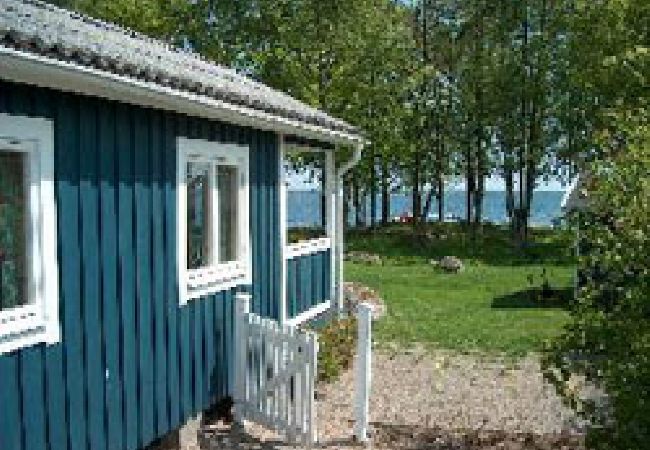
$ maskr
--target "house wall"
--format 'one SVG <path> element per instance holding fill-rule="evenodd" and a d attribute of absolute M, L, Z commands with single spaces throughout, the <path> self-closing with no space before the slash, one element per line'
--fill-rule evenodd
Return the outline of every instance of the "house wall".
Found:
<path fill-rule="evenodd" d="M 253 239 L 253 310 L 265 316 L 279 317 L 280 242 L 278 200 L 278 157 L 277 138 L 274 134 L 176 114 L 0 81 L 0 112 L 52 119 L 55 131 L 55 175 L 58 225 L 61 343 L 51 346 L 39 345 L 0 356 L 0 450 L 138 449 L 181 425 L 187 419 L 232 391 L 232 327 L 234 290 L 196 300 L 181 308 L 178 303 L 176 256 L 176 136 L 244 144 L 251 147 L 250 202 Z"/>
<path fill-rule="evenodd" d="M 287 263 L 287 314 L 289 318 L 293 318 L 326 301 L 331 300 L 331 272 L 330 268 L 331 260 L 331 250 L 327 249 L 310 255 L 305 255 L 290 259 Z"/>

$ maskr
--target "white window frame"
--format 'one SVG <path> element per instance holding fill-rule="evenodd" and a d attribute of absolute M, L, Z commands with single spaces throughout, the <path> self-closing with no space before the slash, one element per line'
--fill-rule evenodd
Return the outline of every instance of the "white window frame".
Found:
<path fill-rule="evenodd" d="M 18 152 L 26 154 L 29 168 L 28 191 L 28 211 L 26 239 L 27 271 L 28 282 L 27 293 L 29 300 L 28 304 L 0 311 L 0 354 L 8 353 L 22 348 L 40 343 L 54 344 L 60 342 L 58 268 L 57 245 L 57 212 L 54 189 L 54 150 L 53 125 L 51 121 L 43 118 L 34 118 L 0 113 L 0 152 Z"/>
<path fill-rule="evenodd" d="M 335 256 L 336 230 L 335 216 L 336 204 L 336 195 L 335 180 L 336 176 L 334 150 L 327 150 L 286 144 L 283 135 L 278 135 L 278 142 L 280 153 L 278 169 L 279 173 L 279 179 L 278 183 L 280 206 L 281 251 L 282 255 L 280 295 L 280 322 L 294 327 L 310 320 L 328 310 L 332 304 L 336 304 L 337 292 Z M 301 241 L 292 244 L 288 244 L 288 192 L 287 171 L 285 165 L 285 159 L 288 154 L 301 152 L 323 153 L 325 157 L 323 170 L 326 175 L 324 188 L 326 199 L 325 236 Z M 331 283 L 328 287 L 330 294 L 330 300 L 318 304 L 292 318 L 288 318 L 288 261 L 292 259 L 321 252 L 331 250 L 331 261 L 330 265 Z"/>
<path fill-rule="evenodd" d="M 245 146 L 178 137 L 177 142 L 177 224 L 179 303 L 184 306 L 188 301 L 240 285 L 250 285 L 252 281 L 251 238 L 249 215 L 249 148 Z M 237 236 L 237 261 L 218 263 L 214 259 L 206 268 L 187 269 L 187 164 L 192 161 L 213 163 L 210 170 L 210 191 L 212 207 L 209 234 L 210 243 L 219 243 L 218 213 L 219 215 L 218 194 L 214 173 L 217 165 L 225 165 L 237 168 L 238 187 L 237 208 L 238 219 Z M 212 252 L 213 259 L 216 252 Z"/>

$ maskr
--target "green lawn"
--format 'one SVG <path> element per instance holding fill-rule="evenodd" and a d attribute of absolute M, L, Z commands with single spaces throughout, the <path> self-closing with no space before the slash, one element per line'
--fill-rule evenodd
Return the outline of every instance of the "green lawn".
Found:
<path fill-rule="evenodd" d="M 349 233 L 348 250 L 366 251 L 382 255 L 384 264 L 380 266 L 346 262 L 346 279 L 361 282 L 378 290 L 387 304 L 388 315 L 376 324 L 374 332 L 378 342 L 421 343 L 447 349 L 518 355 L 541 349 L 544 341 L 558 334 L 567 319 L 567 305 L 572 293 L 573 266 L 569 255 L 570 237 L 550 230 L 540 230 L 535 232 L 528 247 L 523 251 L 511 245 L 507 231 L 487 226 L 482 237 L 472 242 L 458 225 L 432 226 L 427 236 L 413 237 L 409 227 L 397 226 L 371 233 Z M 457 274 L 445 273 L 429 264 L 429 260 L 446 255 L 459 256 L 466 264 L 465 270 Z M 544 270 L 551 289 L 541 295 Z"/>

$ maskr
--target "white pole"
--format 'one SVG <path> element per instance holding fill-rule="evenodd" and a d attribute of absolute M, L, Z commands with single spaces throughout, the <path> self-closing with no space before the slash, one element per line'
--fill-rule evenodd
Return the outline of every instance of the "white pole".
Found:
<path fill-rule="evenodd" d="M 318 442 L 318 424 L 317 411 L 315 398 L 315 386 L 318 374 L 318 369 L 317 358 L 319 349 L 318 336 L 316 333 L 310 333 L 309 360 L 311 368 L 310 376 L 309 403 L 310 410 L 309 412 L 311 433 L 310 431 L 310 444 L 313 445 Z"/>
<path fill-rule="evenodd" d="M 355 147 L 353 154 L 351 159 L 345 163 L 338 169 L 336 177 L 336 200 L 335 205 L 336 223 L 335 236 L 336 240 L 335 251 L 336 256 L 335 261 L 335 269 L 337 273 L 336 288 L 336 303 L 340 317 L 342 313 L 344 301 L 344 269 L 343 265 L 344 253 L 344 232 L 345 228 L 344 219 L 344 176 L 350 170 L 361 160 L 364 143 Z"/>
<path fill-rule="evenodd" d="M 326 221 L 327 235 L 330 239 L 330 284 L 329 288 L 331 304 L 338 308 L 336 283 L 337 277 L 336 267 L 337 251 L 338 247 L 337 243 L 336 222 L 336 175 L 335 168 L 334 151 L 327 151 L 325 154 L 325 181 L 326 203 Z"/>
<path fill-rule="evenodd" d="M 344 194 L 343 179 L 338 177 L 336 189 L 337 193 L 336 202 L 336 225 L 335 238 L 336 242 L 335 247 L 335 264 L 336 282 L 335 286 L 336 292 L 336 305 L 339 317 L 343 314 L 344 300 L 344 233 L 345 227 L 343 214 L 344 204 Z"/>
<path fill-rule="evenodd" d="M 372 356 L 371 335 L 372 307 L 367 304 L 359 304 L 357 313 L 358 321 L 358 335 L 355 377 L 355 415 L 354 436 L 358 442 L 368 442 L 369 409 L 369 403 L 371 383 L 371 360 Z"/>
<path fill-rule="evenodd" d="M 246 397 L 247 345 L 247 316 L 250 310 L 251 295 L 246 293 L 238 293 L 235 297 L 235 309 L 234 334 L 235 338 L 234 349 L 235 362 L 234 373 L 234 411 L 235 421 L 243 426 Z"/>
<path fill-rule="evenodd" d="M 285 143 L 283 134 L 278 136 L 279 144 L 278 184 L 279 194 L 280 235 L 280 262 L 281 266 L 280 275 L 280 303 L 279 322 L 284 325 L 288 319 L 287 310 L 287 270 L 286 249 L 288 240 L 287 213 L 287 194 L 288 188 L 284 164 L 286 155 Z"/>

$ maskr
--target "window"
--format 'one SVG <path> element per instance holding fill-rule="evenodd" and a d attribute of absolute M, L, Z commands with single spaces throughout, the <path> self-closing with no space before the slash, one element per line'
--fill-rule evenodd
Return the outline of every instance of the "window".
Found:
<path fill-rule="evenodd" d="M 250 233 L 248 219 L 248 148 L 230 144 L 223 144 L 199 140 L 178 138 L 178 223 L 179 289 L 181 305 L 191 299 L 243 284 L 250 284 Z"/>
<path fill-rule="evenodd" d="M 54 194 L 53 132 L 51 123 L 44 119 L 23 117 L 0 114 L 0 355 L 27 346 L 43 342 L 50 343 L 59 342 L 60 334 L 58 319 L 58 269 L 56 249 L 56 208 Z"/>

